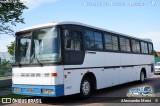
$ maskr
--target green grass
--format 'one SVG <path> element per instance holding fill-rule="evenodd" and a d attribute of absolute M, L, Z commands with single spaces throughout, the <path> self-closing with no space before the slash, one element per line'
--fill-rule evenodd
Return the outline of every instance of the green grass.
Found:
<path fill-rule="evenodd" d="M 29 97 L 29 96 L 22 95 L 14 94 L 10 94 L 8 95 L 0 96 L 0 103 L 2 100 L 2 98 L 13 98 L 17 99 Z"/>
<path fill-rule="evenodd" d="M 9 86 L 0 87 L 0 91 L 2 91 L 8 88 L 11 88 L 11 85 L 7 85 Z"/>

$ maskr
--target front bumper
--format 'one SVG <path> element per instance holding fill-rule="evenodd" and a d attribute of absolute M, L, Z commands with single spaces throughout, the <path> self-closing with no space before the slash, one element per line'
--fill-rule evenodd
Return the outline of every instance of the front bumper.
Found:
<path fill-rule="evenodd" d="M 63 84 L 59 85 L 29 85 L 17 84 L 13 84 L 12 87 L 12 92 L 15 94 L 27 95 L 34 96 L 40 96 L 51 97 L 55 97 L 64 96 L 64 86 Z M 44 94 L 42 93 L 42 89 L 48 89 L 53 90 L 53 94 Z M 19 90 L 15 91 L 15 88 Z"/>
<path fill-rule="evenodd" d="M 155 70 L 155 74 L 160 74 L 160 70 Z"/>

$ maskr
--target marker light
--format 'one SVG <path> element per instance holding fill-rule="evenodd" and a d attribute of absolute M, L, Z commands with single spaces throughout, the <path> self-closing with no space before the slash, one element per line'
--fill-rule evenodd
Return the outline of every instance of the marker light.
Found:
<path fill-rule="evenodd" d="M 56 77 L 59 75 L 56 73 L 51 73 L 51 76 Z"/>
<path fill-rule="evenodd" d="M 22 90 L 19 88 L 13 88 L 13 92 L 20 92 Z"/>

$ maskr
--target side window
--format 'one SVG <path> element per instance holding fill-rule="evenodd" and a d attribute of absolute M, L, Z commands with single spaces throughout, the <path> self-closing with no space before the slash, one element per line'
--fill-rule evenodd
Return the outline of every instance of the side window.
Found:
<path fill-rule="evenodd" d="M 108 34 L 104 34 L 105 40 L 105 46 L 106 50 L 118 50 L 118 40 L 117 36 L 110 35 Z"/>
<path fill-rule="evenodd" d="M 94 47 L 97 49 L 103 49 L 103 43 L 102 38 L 102 34 L 98 32 L 94 32 L 95 39 L 95 43 Z"/>
<path fill-rule="evenodd" d="M 93 49 L 102 50 L 103 48 L 102 34 L 98 32 L 88 31 L 86 29 L 85 34 L 85 44 L 86 48 L 91 49 Z"/>
<path fill-rule="evenodd" d="M 64 33 L 65 37 L 64 42 L 65 48 L 66 50 L 70 50 L 81 51 L 82 49 L 82 33 L 80 31 L 76 31 L 72 30 L 74 31 L 65 30 Z"/>
<path fill-rule="evenodd" d="M 146 42 L 145 45 L 145 52 L 148 53 L 148 46 Z"/>
<path fill-rule="evenodd" d="M 122 37 L 120 37 L 120 45 L 121 51 L 123 51 L 130 52 L 131 50 L 130 44 L 130 40 L 126 38 Z"/>
<path fill-rule="evenodd" d="M 144 53 L 148 53 L 148 48 L 147 43 L 143 42 L 141 42 L 141 52 Z"/>
<path fill-rule="evenodd" d="M 135 40 L 131 40 L 132 50 L 132 52 L 139 53 L 140 53 L 140 45 L 139 41 Z"/>
<path fill-rule="evenodd" d="M 141 42 L 141 52 L 144 53 L 145 53 L 145 49 L 144 42 Z"/>
<path fill-rule="evenodd" d="M 153 48 L 152 44 L 148 43 L 149 50 L 149 54 L 152 54 L 153 52 Z"/>
<path fill-rule="evenodd" d="M 94 48 L 94 35 L 93 31 L 85 31 L 85 35 L 84 33 L 85 37 L 85 44 L 86 48 Z"/>

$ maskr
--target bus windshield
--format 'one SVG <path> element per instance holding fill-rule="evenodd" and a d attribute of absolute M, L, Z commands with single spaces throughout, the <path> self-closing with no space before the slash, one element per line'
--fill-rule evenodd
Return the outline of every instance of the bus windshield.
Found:
<path fill-rule="evenodd" d="M 18 35 L 18 41 L 16 45 L 15 58 L 16 61 L 14 62 L 21 64 L 28 64 L 45 63 L 52 63 L 59 62 L 60 60 L 60 32 L 58 28 L 52 27 L 54 28 L 48 28 L 40 29 L 32 31 Z"/>

